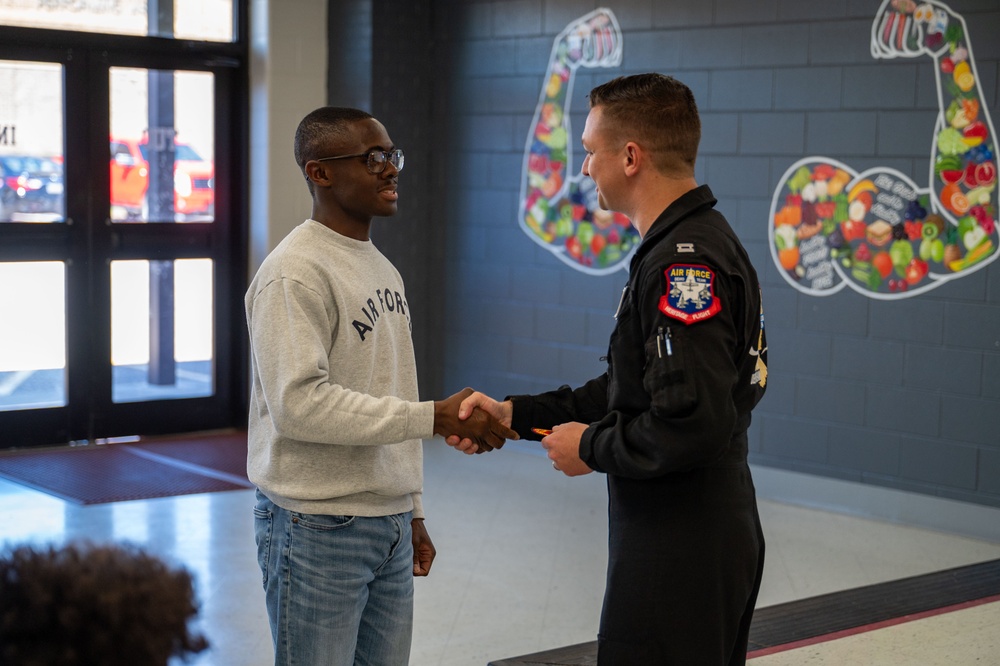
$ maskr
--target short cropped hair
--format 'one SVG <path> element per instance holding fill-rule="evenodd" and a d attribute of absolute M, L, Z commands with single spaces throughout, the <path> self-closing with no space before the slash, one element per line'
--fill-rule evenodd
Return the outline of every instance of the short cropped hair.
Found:
<path fill-rule="evenodd" d="M 99 664 L 103 666 L 166 666 L 172 656 L 186 658 L 205 649 L 209 644 L 203 636 L 190 632 L 189 623 L 198 613 L 191 576 L 184 568 L 172 569 L 163 561 L 133 546 L 80 544 L 58 547 L 19 546 L 0 554 L 0 664 L 82 666 Z"/>
<path fill-rule="evenodd" d="M 589 95 L 590 108 L 601 107 L 607 123 L 623 142 L 634 141 L 652 153 L 654 165 L 663 173 L 676 176 L 689 176 L 693 174 L 701 132 L 700 119 L 693 94 L 687 86 L 672 77 L 657 73 L 648 73 L 616 78 L 594 88 Z"/>
<path fill-rule="evenodd" d="M 351 123 L 375 118 L 370 114 L 360 109 L 328 106 L 313 110 L 301 120 L 296 131 L 294 141 L 294 154 L 296 162 L 305 176 L 305 163 L 311 160 L 331 156 L 324 154 L 330 143 L 347 136 Z M 312 183 L 308 182 L 309 190 L 313 191 Z"/>

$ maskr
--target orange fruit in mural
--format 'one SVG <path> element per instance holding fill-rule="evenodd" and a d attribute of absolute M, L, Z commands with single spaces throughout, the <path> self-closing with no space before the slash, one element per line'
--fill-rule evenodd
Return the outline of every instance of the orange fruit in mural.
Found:
<path fill-rule="evenodd" d="M 779 261 L 782 267 L 789 271 L 793 269 L 799 264 L 800 252 L 797 246 L 789 249 L 779 250 Z"/>
<path fill-rule="evenodd" d="M 962 215 L 969 210 L 970 204 L 967 197 L 956 183 L 950 183 L 943 187 L 940 194 L 941 203 L 950 211 L 958 215 Z"/>

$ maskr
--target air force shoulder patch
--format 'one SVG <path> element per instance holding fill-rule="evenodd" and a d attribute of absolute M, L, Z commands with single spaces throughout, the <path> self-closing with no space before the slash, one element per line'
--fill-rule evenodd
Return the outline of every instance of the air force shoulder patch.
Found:
<path fill-rule="evenodd" d="M 687 264 L 674 264 L 665 269 L 666 283 L 666 293 L 660 298 L 659 308 L 665 315 L 683 322 L 688 325 L 708 319 L 720 312 L 723 307 L 714 292 L 715 272 L 706 266 Z"/>

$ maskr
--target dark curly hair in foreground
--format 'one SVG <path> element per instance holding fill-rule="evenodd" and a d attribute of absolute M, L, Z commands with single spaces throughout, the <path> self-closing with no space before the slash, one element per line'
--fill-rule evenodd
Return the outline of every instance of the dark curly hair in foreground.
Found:
<path fill-rule="evenodd" d="M 187 658 L 209 646 L 204 636 L 191 634 L 188 624 L 198 613 L 191 574 L 185 569 L 170 569 L 165 562 L 132 546 L 75 544 L 62 547 L 19 546 L 0 554 L 0 663 L 24 666 L 78 666 L 89 665 L 116 666 L 166 666 L 172 656 Z"/>

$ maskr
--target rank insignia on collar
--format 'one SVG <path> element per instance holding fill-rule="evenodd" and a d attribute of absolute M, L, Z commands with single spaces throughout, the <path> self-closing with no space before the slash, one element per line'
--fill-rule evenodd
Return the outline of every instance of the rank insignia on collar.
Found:
<path fill-rule="evenodd" d="M 688 325 L 711 318 L 723 309 L 721 303 L 714 293 L 715 272 L 706 266 L 689 264 L 674 264 L 665 269 L 666 283 L 666 293 L 660 298 L 659 308 L 665 315 L 683 322 Z"/>

